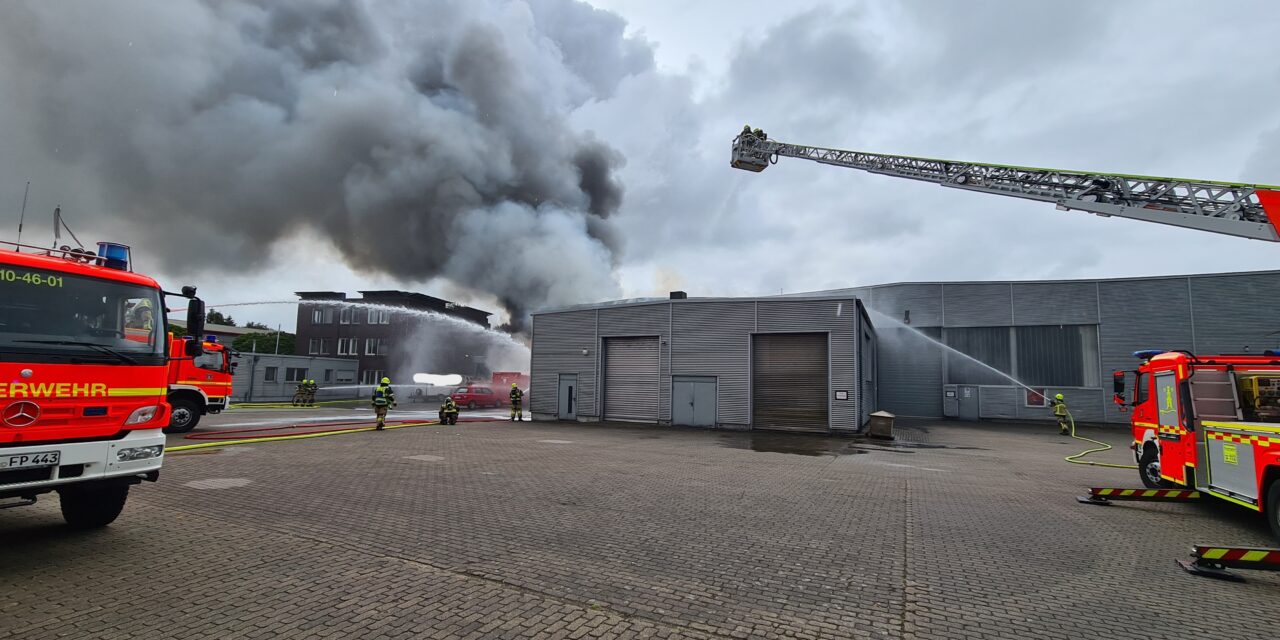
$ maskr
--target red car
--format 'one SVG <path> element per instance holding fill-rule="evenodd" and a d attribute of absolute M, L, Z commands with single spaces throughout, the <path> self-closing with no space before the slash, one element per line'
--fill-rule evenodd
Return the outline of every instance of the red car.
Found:
<path fill-rule="evenodd" d="M 507 406 L 509 399 L 508 394 L 495 393 L 492 388 L 485 386 L 458 387 L 451 395 L 454 401 L 459 407 L 473 410 L 477 408 L 499 408 Z"/>

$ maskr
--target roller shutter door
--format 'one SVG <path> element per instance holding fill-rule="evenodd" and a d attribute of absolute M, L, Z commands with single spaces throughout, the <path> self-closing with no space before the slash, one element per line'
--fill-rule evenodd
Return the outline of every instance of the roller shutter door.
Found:
<path fill-rule="evenodd" d="M 828 338 L 826 333 L 792 334 L 761 334 L 753 336 L 753 428 L 788 431 L 829 432 L 828 380 Z"/>
<path fill-rule="evenodd" d="M 658 416 L 660 380 L 659 342 L 657 337 L 635 338 L 605 338 L 604 414 L 606 420 L 615 420 L 657 422 Z"/>

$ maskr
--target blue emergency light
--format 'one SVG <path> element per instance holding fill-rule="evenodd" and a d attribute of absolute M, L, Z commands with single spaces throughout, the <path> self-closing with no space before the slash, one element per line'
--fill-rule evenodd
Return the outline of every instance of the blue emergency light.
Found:
<path fill-rule="evenodd" d="M 1168 352 L 1168 349 L 1151 349 L 1147 350 L 1141 350 L 1135 351 L 1132 355 L 1136 358 L 1144 359 L 1149 359 L 1157 355 Z"/>
<path fill-rule="evenodd" d="M 98 256 L 103 262 L 103 266 L 113 269 L 125 271 L 130 271 L 131 254 L 129 246 L 117 243 L 107 242 L 98 242 Z"/>
<path fill-rule="evenodd" d="M 217 336 L 213 335 L 208 335 L 204 338 L 206 342 L 215 343 L 217 342 Z"/>

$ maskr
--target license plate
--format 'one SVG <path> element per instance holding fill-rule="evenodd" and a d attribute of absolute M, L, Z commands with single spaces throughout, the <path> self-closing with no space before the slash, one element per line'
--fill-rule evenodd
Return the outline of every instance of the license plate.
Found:
<path fill-rule="evenodd" d="M 40 452 L 14 455 L 0 456 L 0 468 L 11 469 L 38 467 L 55 466 L 59 464 L 60 458 L 60 451 L 52 451 L 50 452 Z"/>

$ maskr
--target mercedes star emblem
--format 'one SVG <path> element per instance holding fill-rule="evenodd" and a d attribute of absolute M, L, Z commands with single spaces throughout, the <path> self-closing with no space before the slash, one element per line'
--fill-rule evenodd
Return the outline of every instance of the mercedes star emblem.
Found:
<path fill-rule="evenodd" d="M 0 417 L 5 425 L 12 427 L 25 427 L 35 423 L 40 414 L 40 408 L 36 403 L 27 401 L 20 401 L 12 403 L 6 407 Z"/>

